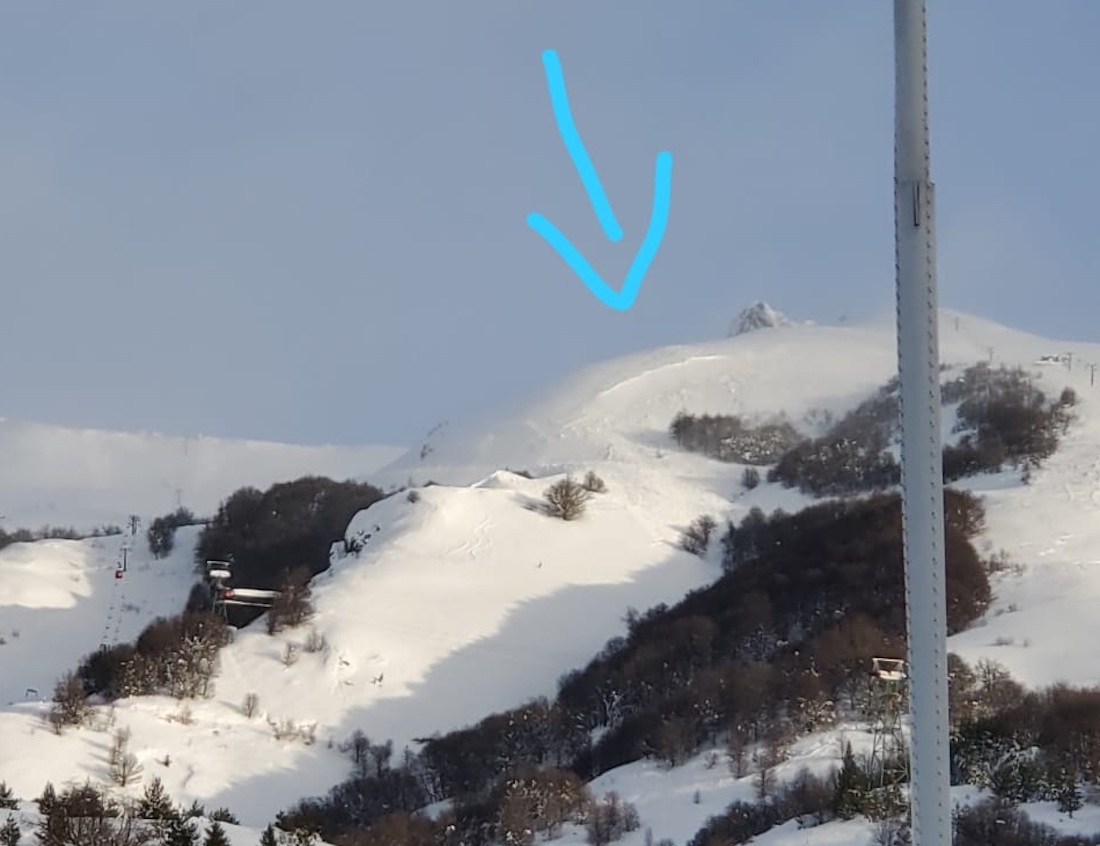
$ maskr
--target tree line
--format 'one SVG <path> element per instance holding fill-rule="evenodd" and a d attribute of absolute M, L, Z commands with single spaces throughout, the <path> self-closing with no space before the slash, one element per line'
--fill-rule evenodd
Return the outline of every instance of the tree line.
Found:
<path fill-rule="evenodd" d="M 815 438 L 804 438 L 785 420 L 752 427 L 736 415 L 691 415 L 681 411 L 672 422 L 669 433 L 680 447 L 721 460 L 753 466 L 770 465 L 766 479 L 817 496 L 842 496 L 886 489 L 900 483 L 900 467 L 892 449 L 900 429 L 899 381 L 895 378 L 837 421 L 824 411 L 815 416 L 827 422 L 827 432 Z M 1023 466 L 1026 475 L 1052 455 L 1073 418 L 1072 407 L 1079 401 L 1073 389 L 1065 388 L 1055 400 L 1049 400 L 1022 368 L 992 368 L 985 362 L 970 367 L 941 385 L 941 404 L 956 405 L 956 442 L 943 447 L 943 477 L 949 482 L 976 474 Z"/>

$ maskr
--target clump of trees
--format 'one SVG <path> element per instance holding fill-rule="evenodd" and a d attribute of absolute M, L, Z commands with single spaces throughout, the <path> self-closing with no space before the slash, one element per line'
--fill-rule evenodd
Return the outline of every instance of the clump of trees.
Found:
<path fill-rule="evenodd" d="M 48 846 L 87 846 L 92 843 L 107 846 L 152 846 L 157 843 L 175 846 L 228 846 L 229 840 L 221 823 L 239 824 L 237 818 L 224 807 L 210 814 L 211 822 L 201 837 L 195 819 L 206 815 L 205 809 L 196 803 L 186 808 L 172 801 L 159 778 L 154 777 L 136 801 L 119 800 L 108 795 L 102 787 L 91 782 L 69 787 L 59 794 L 49 782 L 37 800 L 40 817 L 36 832 L 39 842 Z M 268 846 L 276 846 L 274 839 Z"/>
<path fill-rule="evenodd" d="M 91 709 L 87 701 L 87 692 L 81 679 L 75 674 L 71 672 L 66 674 L 56 683 L 52 698 L 52 704 L 46 718 L 56 734 L 61 734 L 65 727 L 83 725 Z"/>
<path fill-rule="evenodd" d="M 818 496 L 838 496 L 884 489 L 900 482 L 900 466 L 890 449 L 895 439 L 899 424 L 899 406 L 896 380 L 893 380 L 839 420 L 821 437 L 802 441 L 785 452 L 768 472 L 768 481 L 781 483 Z"/>
<path fill-rule="evenodd" d="M 1002 667 L 986 660 L 971 669 L 956 658 L 950 680 L 954 722 L 951 752 L 952 780 L 989 789 L 1000 798 L 1016 803 L 1054 801 L 1068 815 L 1082 807 L 1084 785 L 1100 786 L 1100 688 L 1074 688 L 1061 683 L 1039 691 L 1025 691 Z"/>
<path fill-rule="evenodd" d="M 756 801 L 735 801 L 721 814 L 711 817 L 689 842 L 687 846 L 724 846 L 747 843 L 772 828 L 795 819 L 801 827 L 811 827 L 838 819 L 851 819 L 860 814 L 883 821 L 894 819 L 904 809 L 884 804 L 876 799 L 881 791 L 874 789 L 868 771 L 856 761 L 849 748 L 844 755 L 842 765 L 827 777 L 816 776 L 805 767 L 786 785 L 771 784 L 758 773 Z"/>
<path fill-rule="evenodd" d="M 953 815 L 953 841 L 956 846 L 1094 846 L 1100 842 L 1100 835 L 1062 835 L 1049 826 L 1032 820 L 1020 809 L 1012 803 L 997 797 L 990 797 L 972 806 L 956 810 Z"/>
<path fill-rule="evenodd" d="M 47 525 L 35 530 L 20 528 L 14 529 L 9 532 L 0 527 L 0 550 L 15 543 L 23 543 L 44 540 L 80 540 L 122 534 L 121 527 L 114 525 L 97 526 L 90 531 L 80 531 L 73 527 L 60 527 Z"/>
<path fill-rule="evenodd" d="M 354 515 L 384 498 L 385 494 L 373 485 L 354 482 L 338 482 L 322 477 L 311 476 L 273 485 L 264 492 L 250 486 L 240 489 L 227 498 L 199 536 L 195 557 L 198 568 L 204 570 L 206 560 L 232 560 L 235 581 L 254 588 L 277 589 L 285 573 L 305 568 L 311 577 L 329 569 L 331 545 L 343 537 Z"/>
<path fill-rule="evenodd" d="M 962 433 L 957 443 L 944 449 L 944 477 L 949 481 L 980 473 L 1000 471 L 1007 464 L 1016 468 L 1022 464 L 1029 469 L 1039 466 L 1056 451 L 1060 438 L 1067 430 L 1073 419 L 1073 408 L 1079 399 L 1071 388 L 1064 389 L 1056 400 L 1049 401 L 1023 370 L 1002 367 L 995 370 L 983 363 L 967 370 L 960 378 L 944 388 L 945 401 L 958 401 L 955 433 Z"/>
<path fill-rule="evenodd" d="M 671 425 L 671 434 L 681 447 L 723 460 L 769 466 L 766 479 L 817 496 L 843 496 L 885 490 L 900 483 L 901 467 L 894 452 L 900 428 L 898 382 L 896 376 L 843 418 L 833 422 L 830 415 L 817 415 L 828 422 L 828 429 L 818 438 L 803 438 L 786 423 L 750 429 L 738 417 L 678 414 Z M 1031 377 L 1021 368 L 992 368 L 984 361 L 967 369 L 941 386 L 941 400 L 944 405 L 956 405 L 958 442 L 943 449 L 943 468 L 946 481 L 1023 465 L 1027 474 L 1053 454 L 1072 420 L 1076 394 L 1068 387 L 1052 402 L 1035 385 Z M 759 481 L 759 475 L 749 475 L 750 466 L 741 480 L 744 487 L 751 490 Z M 761 437 L 768 448 L 748 448 L 743 445 Z"/>
<path fill-rule="evenodd" d="M 167 695 L 183 699 L 212 696 L 212 682 L 218 666 L 218 653 L 229 641 L 229 628 L 220 616 L 203 612 L 185 612 L 178 616 L 157 618 L 145 628 L 134 643 L 104 647 L 85 657 L 75 675 L 65 677 L 66 697 L 98 695 L 110 700 L 131 696 L 150 695 Z"/>
<path fill-rule="evenodd" d="M 577 520 L 585 514 L 587 506 L 593 495 L 606 493 L 608 489 L 604 480 L 591 469 L 585 475 L 581 482 L 577 482 L 571 474 L 551 485 L 544 493 L 542 503 L 531 507 L 553 517 L 567 521 Z"/>
<path fill-rule="evenodd" d="M 430 802 L 433 791 L 426 789 L 425 772 L 413 754 L 407 751 L 405 768 L 391 769 L 388 754 L 374 759 L 368 772 L 360 763 L 351 779 L 333 788 L 326 797 L 302 800 L 292 810 L 279 814 L 276 825 L 285 832 L 303 832 L 339 843 L 411 843 L 429 846 L 440 843 L 486 844 L 501 842 L 527 846 L 559 836 L 566 824 L 584 825 L 590 845 L 606 846 L 640 827 L 638 810 L 613 792 L 596 798 L 575 772 L 557 767 L 521 766 L 484 791 L 459 796 L 453 806 L 431 820 L 417 811 Z"/>
<path fill-rule="evenodd" d="M 292 571 L 285 572 L 278 586 L 279 593 L 267 613 L 266 623 L 268 633 L 273 634 L 288 628 L 296 628 L 311 618 L 315 609 L 311 598 L 310 573 L 305 567 L 299 567 Z"/>
<path fill-rule="evenodd" d="M 799 433 L 787 422 L 783 420 L 756 425 L 750 425 L 737 415 L 708 415 L 696 416 L 680 411 L 670 425 L 670 433 L 678 445 L 685 450 L 697 452 L 722 461 L 753 465 L 766 465 L 774 463 L 789 449 L 801 440 Z"/>
<path fill-rule="evenodd" d="M 156 558 L 163 558 L 170 554 L 174 548 L 175 534 L 178 528 L 198 523 L 194 513 L 187 508 L 181 507 L 175 511 L 154 519 L 147 530 L 147 539 L 150 550 Z"/>
<path fill-rule="evenodd" d="M 584 514 L 592 492 L 584 485 L 575 481 L 570 475 L 552 485 L 545 491 L 543 507 L 548 515 L 567 521 L 579 519 Z"/>

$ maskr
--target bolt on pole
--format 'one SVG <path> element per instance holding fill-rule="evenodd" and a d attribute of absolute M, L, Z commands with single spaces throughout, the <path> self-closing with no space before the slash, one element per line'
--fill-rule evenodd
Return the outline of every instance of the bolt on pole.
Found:
<path fill-rule="evenodd" d="M 927 97 L 926 25 L 924 0 L 894 0 L 895 57 L 895 212 L 898 362 L 901 394 L 904 555 L 908 632 L 911 738 L 911 805 L 913 846 L 951 846 L 948 701 L 947 692 L 944 526 L 936 257 L 933 185 L 931 181 Z"/>

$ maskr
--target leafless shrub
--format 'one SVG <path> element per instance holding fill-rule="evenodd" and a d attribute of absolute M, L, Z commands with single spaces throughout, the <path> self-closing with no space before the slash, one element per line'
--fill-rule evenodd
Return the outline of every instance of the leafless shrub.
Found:
<path fill-rule="evenodd" d="M 617 793 L 611 792 L 604 796 L 603 801 L 592 804 L 586 826 L 588 843 L 592 846 L 604 846 L 622 838 L 624 834 L 637 830 L 641 826 L 636 806 L 621 800 Z"/>
<path fill-rule="evenodd" d="M 712 535 L 717 525 L 715 520 L 709 515 L 704 515 L 693 521 L 683 533 L 680 544 L 682 549 L 690 553 L 701 557 L 707 552 Z"/>
<path fill-rule="evenodd" d="M 183 725 L 192 725 L 194 720 L 191 708 L 187 702 L 181 702 L 179 707 L 176 713 L 165 717 L 168 722 L 177 722 Z"/>
<path fill-rule="evenodd" d="M 297 627 L 310 618 L 314 612 L 309 582 L 311 573 L 307 568 L 299 568 L 284 573 L 279 589 L 279 593 L 267 615 L 267 630 L 269 634 L 274 634 L 286 628 Z"/>
<path fill-rule="evenodd" d="M 48 721 L 57 734 L 61 734 L 65 726 L 81 726 L 85 721 L 90 711 L 86 698 L 83 682 L 75 673 L 70 672 L 57 682 L 53 696 L 53 704 L 48 715 Z"/>
<path fill-rule="evenodd" d="M 885 819 L 876 823 L 872 836 L 871 846 L 911 846 L 912 840 L 910 827 L 907 820 L 897 819 Z"/>
<path fill-rule="evenodd" d="M 311 629 L 306 639 L 304 646 L 304 650 L 308 653 L 314 654 L 326 651 L 328 647 L 327 641 L 324 635 L 315 629 Z"/>
<path fill-rule="evenodd" d="M 299 725 L 293 720 L 289 718 L 284 718 L 276 722 L 269 718 L 267 722 L 272 728 L 274 736 L 278 741 L 286 741 L 299 740 L 308 745 L 315 743 L 316 735 L 316 723 Z"/>
<path fill-rule="evenodd" d="M 590 494 L 583 486 L 568 476 L 548 487 L 544 495 L 545 499 L 544 508 L 549 515 L 567 521 L 575 520 L 584 514 Z"/>
<path fill-rule="evenodd" d="M 583 488 L 590 493 L 603 493 L 607 492 L 607 487 L 605 481 L 594 472 L 590 470 L 587 473 L 582 483 Z"/>
<path fill-rule="evenodd" d="M 244 696 L 241 708 L 242 714 L 251 720 L 256 714 L 259 703 L 259 696 L 254 692 L 250 692 Z"/>

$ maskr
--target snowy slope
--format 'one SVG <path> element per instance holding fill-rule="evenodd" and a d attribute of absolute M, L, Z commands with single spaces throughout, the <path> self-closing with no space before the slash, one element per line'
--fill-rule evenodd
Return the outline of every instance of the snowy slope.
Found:
<path fill-rule="evenodd" d="M 534 695 L 552 693 L 558 676 L 589 659 L 610 636 L 623 633 L 623 611 L 678 600 L 685 591 L 714 579 L 718 567 L 677 550 L 678 530 L 701 513 L 737 519 L 750 507 L 796 509 L 805 499 L 769 484 L 745 494 L 738 489 L 739 468 L 678 452 L 666 432 L 676 412 L 741 414 L 762 419 L 782 411 L 795 426 L 810 427 L 814 408 L 843 413 L 897 371 L 892 317 L 863 326 L 788 326 L 698 345 L 661 349 L 592 366 L 515 416 L 480 426 L 447 428 L 370 478 L 383 484 L 441 482 L 418 490 L 418 502 L 397 494 L 356 517 L 348 533 L 371 533 L 363 553 L 339 560 L 315 585 L 316 629 L 328 647 L 283 665 L 284 643 L 305 641 L 307 629 L 270 638 L 259 628 L 241 632 L 224 654 L 215 697 L 191 706 L 192 724 L 180 723 L 175 701 L 148 699 L 119 703 L 115 718 L 133 730 L 132 747 L 175 797 L 231 807 L 247 825 L 261 826 L 300 795 L 320 793 L 347 773 L 348 761 L 334 747 L 359 727 L 376 741 L 391 737 L 397 744 L 468 723 Z M 945 314 L 941 340 L 944 361 L 964 365 L 993 356 L 994 362 L 1034 366 L 1051 395 L 1069 383 L 1080 393 L 1080 423 L 1029 487 L 1008 473 L 970 484 L 988 495 L 990 549 L 1003 548 L 1024 566 L 997 579 L 998 609 L 1017 602 L 1018 612 L 990 615 L 985 626 L 952 638 L 951 647 L 971 661 L 983 655 L 998 659 L 1027 682 L 1096 682 L 1100 618 L 1086 609 L 1100 587 L 1100 538 L 1094 538 L 1100 510 L 1100 387 L 1091 387 L 1085 363 L 1100 360 L 1100 346 L 1048 341 L 964 315 Z M 0 711 L 0 775 L 25 796 L 37 794 L 46 778 L 102 777 L 104 736 L 89 730 L 56 737 L 46 733 L 31 703 Z M 527 509 L 558 474 L 591 470 L 603 476 L 610 490 L 594 499 L 584 520 L 565 524 Z M 20 604 L 63 587 L 60 577 L 22 572 L 12 589 Z M 317 744 L 275 740 L 269 721 L 314 726 Z M 1068 348 L 1075 351 L 1074 369 L 1033 363 Z M 251 720 L 239 712 L 245 693 L 258 694 L 261 713 Z M 665 814 L 655 797 L 640 801 L 648 825 Z M 729 800 L 724 792 L 706 809 L 687 801 L 704 818 Z M 1000 634 L 1017 637 L 1017 646 L 993 646 Z M 865 838 L 865 828 L 821 843 Z M 129 589 L 154 591 L 152 579 L 142 588 L 136 573 Z M 502 469 L 527 470 L 543 478 L 527 479 Z M 658 778 L 637 764 L 639 780 Z M 72 665 L 58 660 L 56 675 Z M 155 763 L 169 753 L 171 767 Z"/>
<path fill-rule="evenodd" d="M 0 665 L 0 703 L 9 704 L 26 699 L 49 698 L 61 668 L 74 669 L 81 658 L 101 643 L 129 642 L 156 616 L 178 613 L 195 579 L 190 561 L 198 527 L 183 527 L 177 531 L 177 546 L 167 558 L 155 561 L 149 553 L 143 535 L 137 538 L 123 579 L 114 578 L 123 539 L 122 535 L 77 541 L 57 540 L 15 544 L 0 551 Z"/>
<path fill-rule="evenodd" d="M 100 523 L 120 524 L 131 512 L 150 517 L 174 510 L 179 503 L 199 514 L 211 513 L 225 496 L 247 484 L 264 489 L 273 483 L 311 474 L 328 475 L 338 479 L 365 476 L 404 452 L 404 448 L 384 446 L 343 447 L 294 445 L 203 437 L 182 438 L 153 434 L 80 430 L 0 419 L 0 514 L 5 528 L 24 527 L 34 529 L 46 524 L 84 529 Z"/>
<path fill-rule="evenodd" d="M 673 476 L 685 468 L 696 474 L 706 466 L 726 479 L 735 478 L 728 468 L 671 454 L 673 446 L 666 432 L 677 411 L 768 416 L 783 411 L 797 427 L 810 409 L 847 410 L 895 372 L 892 327 L 836 327 L 798 326 L 775 332 L 763 331 L 698 345 L 668 347 L 608 361 L 584 370 L 541 401 L 501 421 L 485 421 L 463 427 L 445 426 L 426 441 L 424 450 L 413 449 L 374 475 L 382 483 L 416 483 L 471 484 L 502 467 L 528 470 L 538 475 L 588 461 L 661 467 L 660 460 Z"/>

